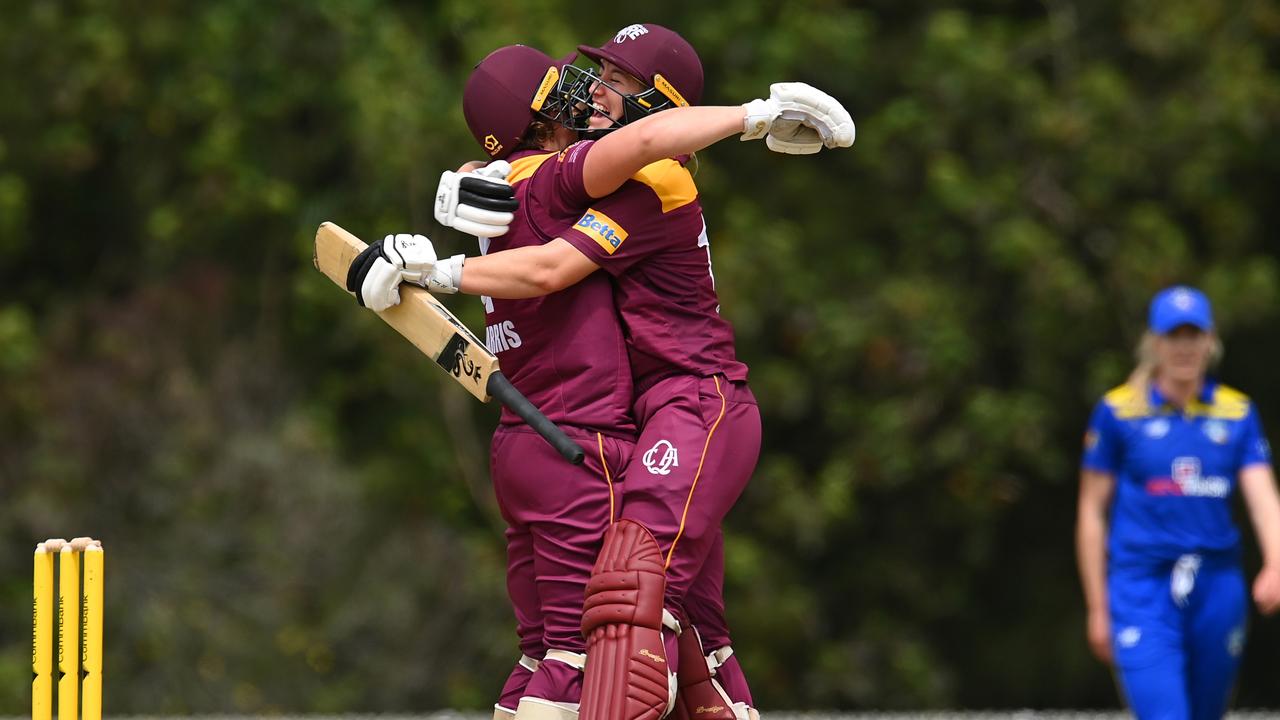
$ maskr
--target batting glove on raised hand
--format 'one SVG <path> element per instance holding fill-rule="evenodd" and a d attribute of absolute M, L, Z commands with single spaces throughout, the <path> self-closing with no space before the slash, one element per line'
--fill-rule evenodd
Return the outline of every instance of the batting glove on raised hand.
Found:
<path fill-rule="evenodd" d="M 443 171 L 436 193 L 434 211 L 435 219 L 442 224 L 468 234 L 486 238 L 500 236 L 506 232 L 518 206 L 513 189 L 506 179 L 511 166 L 506 160 L 498 160 L 471 172 Z"/>
<path fill-rule="evenodd" d="M 780 117 L 774 121 L 765 137 L 767 147 L 772 151 L 788 154 L 815 154 L 825 147 L 822 138 L 818 131 L 799 120 L 785 119 Z"/>
<path fill-rule="evenodd" d="M 456 292 L 461 270 L 463 256 L 459 255 L 442 262 L 438 261 L 431 241 L 423 235 L 397 234 L 372 243 L 353 260 L 348 272 L 346 288 L 355 294 L 360 305 L 380 312 L 400 303 L 399 284 L 406 281 L 437 291 Z M 452 291 L 438 286 L 451 285 Z"/>
<path fill-rule="evenodd" d="M 847 147 L 853 144 L 856 133 L 854 124 L 847 110 L 833 97 L 806 83 L 773 83 L 769 99 L 757 99 L 745 104 L 744 132 L 741 137 L 742 141 L 764 138 L 770 150 L 791 154 L 807 154 L 816 152 L 823 148 Z"/>

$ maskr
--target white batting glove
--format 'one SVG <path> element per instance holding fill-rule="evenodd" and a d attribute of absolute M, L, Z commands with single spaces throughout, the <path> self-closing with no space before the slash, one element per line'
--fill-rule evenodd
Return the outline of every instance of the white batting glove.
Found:
<path fill-rule="evenodd" d="M 831 96 L 805 83 L 776 83 L 771 86 L 770 98 L 750 101 L 743 106 L 746 110 L 742 140 L 754 140 L 768 136 L 767 145 L 775 151 L 797 154 L 817 151 L 809 134 L 796 128 L 805 127 L 814 130 L 820 138 L 822 146 L 829 148 L 847 147 L 853 144 L 856 133 L 854 124 L 847 110 Z M 776 124 L 778 129 L 776 136 L 771 132 Z M 789 121 L 799 121 L 797 126 Z"/>
<path fill-rule="evenodd" d="M 805 125 L 799 120 L 784 119 L 780 117 L 773 122 L 765 138 L 767 147 L 772 151 L 787 154 L 815 154 L 825 147 L 822 138 L 818 131 L 812 127 Z"/>
<path fill-rule="evenodd" d="M 392 265 L 399 269 L 402 281 L 414 283 L 436 293 L 449 294 L 458 293 L 465 256 L 460 254 L 438 261 L 433 245 L 429 239 L 421 235 L 398 234 L 385 236 L 382 246 L 382 251 Z"/>
<path fill-rule="evenodd" d="M 461 173 L 450 171 L 442 172 L 435 198 L 434 217 L 442 224 L 479 237 L 495 237 L 505 234 L 519 204 L 506 178 L 510 171 L 510 164 L 504 160 L 498 160 L 474 171 Z"/>
<path fill-rule="evenodd" d="M 380 312 L 400 303 L 399 285 L 405 281 L 425 286 L 435 271 L 436 257 L 434 249 L 429 239 L 421 235 L 399 234 L 388 235 L 381 240 L 370 245 L 354 259 L 348 272 L 347 289 L 355 293 L 360 304 Z"/>
<path fill-rule="evenodd" d="M 434 269 L 437 259 L 434 248 L 430 240 L 421 234 L 406 234 L 385 235 L 381 246 L 383 257 L 401 272 L 401 280 L 425 286 L 426 279 Z"/>
<path fill-rule="evenodd" d="M 377 312 L 381 312 L 400 303 L 399 286 L 402 279 L 399 270 L 383 258 L 379 257 L 374 259 L 363 279 L 359 289 L 358 298 L 363 305 Z"/>

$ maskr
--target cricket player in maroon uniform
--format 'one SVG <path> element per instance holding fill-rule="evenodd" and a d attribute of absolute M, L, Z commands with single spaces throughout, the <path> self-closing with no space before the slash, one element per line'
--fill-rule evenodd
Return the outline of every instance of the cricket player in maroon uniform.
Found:
<path fill-rule="evenodd" d="M 518 716 L 523 719 L 576 713 L 581 691 L 585 644 L 581 632 L 582 598 L 605 531 L 622 505 L 621 475 L 633 452 L 636 427 L 632 416 L 633 382 L 610 279 L 600 273 L 555 293 L 524 299 L 485 298 L 487 347 L 499 357 L 505 375 L 521 393 L 588 451 L 581 467 L 570 466 L 515 414 L 505 408 L 491 444 L 491 474 L 498 505 L 508 524 L 508 590 L 516 617 L 522 657 L 513 670 L 495 707 L 495 718 Z M 528 103 L 546 76 L 574 58 L 556 60 L 532 48 L 515 45 L 492 53 L 477 68 L 467 86 L 463 106 L 469 124 L 478 129 L 479 118 L 493 118 L 477 136 L 480 141 L 493 130 L 502 140 L 493 156 L 503 160 L 500 185 L 509 183 L 520 208 L 509 225 L 467 228 L 481 234 L 481 252 L 495 252 L 545 243 L 580 217 L 584 202 L 579 180 L 568 181 L 555 152 L 576 140 L 577 133 L 556 120 L 559 100 L 544 92 L 537 113 Z M 526 99 L 511 112 L 501 113 L 509 84 L 519 87 Z M 492 219 L 483 207 L 458 207 L 455 194 L 453 209 L 477 223 Z M 419 235 L 394 238 L 401 251 L 429 242 Z M 457 173 L 445 173 L 456 193 L 465 183 Z M 473 189 L 478 179 L 494 184 L 492 175 L 471 177 Z M 381 251 L 373 246 L 361 256 L 377 257 Z"/>
<path fill-rule="evenodd" d="M 598 277 L 544 296 L 525 299 L 485 298 L 487 345 L 500 359 L 505 374 L 522 393 L 588 451 L 589 460 L 579 467 L 567 465 L 543 439 L 506 408 L 491 447 L 491 473 L 497 499 L 508 524 L 509 587 L 524 656 L 542 659 L 526 678 L 527 660 L 513 670 L 494 715 L 511 714 L 524 720 L 576 712 L 580 697 L 585 646 L 580 629 L 584 590 L 605 531 L 622 504 L 621 476 L 633 451 L 636 430 L 631 409 L 633 387 L 625 344 L 608 278 Z M 480 241 L 484 253 L 540 245 L 553 237 L 579 214 L 554 151 L 574 140 L 573 132 L 527 110 L 501 118 L 522 135 L 536 122 L 532 140 L 517 145 L 506 158 L 510 164 L 508 179 L 522 208 L 507 233 Z M 571 61 L 572 57 L 557 62 L 530 47 L 513 47 L 494 53 L 478 68 L 463 99 L 466 117 L 491 116 L 493 77 L 517 77 L 536 88 L 549 70 Z"/>
<path fill-rule="evenodd" d="M 722 576 L 722 540 L 718 525 L 751 476 L 760 445 L 759 413 L 746 383 L 746 367 L 734 357 L 731 328 L 719 315 L 705 227 L 692 178 L 677 159 L 740 131 L 745 139 L 767 138 L 771 149 L 796 154 L 852 144 L 854 125 L 838 102 L 803 83 L 774 85 L 770 98 L 735 107 L 691 107 L 679 88 L 696 100 L 701 88 L 701 68 L 691 48 L 677 35 L 657 26 L 630 26 L 597 53 L 627 63 L 627 54 L 614 47 L 649 36 L 655 45 L 636 44 L 635 62 L 654 62 L 667 73 L 639 71 L 654 85 L 639 94 L 658 92 L 674 110 L 642 119 L 598 140 L 576 143 L 555 157 L 567 196 L 581 202 L 578 220 L 552 240 L 467 259 L 457 256 L 435 262 L 430 272 L 403 275 L 437 292 L 466 292 L 498 298 L 523 299 L 563 291 L 603 268 L 611 276 L 636 386 L 635 411 L 641 427 L 640 441 L 629 469 L 624 519 L 610 528 L 588 585 L 583 624 L 592 661 L 587 666 L 582 712 L 591 717 L 658 717 L 669 709 L 669 669 L 690 657 L 706 673 L 702 648 L 677 652 L 674 634 L 662 635 L 663 626 L 678 631 L 691 590 L 702 572 Z M 591 122 L 615 123 L 636 93 L 617 93 L 594 81 Z M 371 273 L 361 292 L 371 307 L 397 300 L 394 273 Z M 505 137 L 471 126 L 479 141 L 497 158 Z M 738 712 L 747 714 L 750 694 L 741 680 Z M 722 617 L 718 583 L 707 602 Z M 727 628 L 710 630 L 723 637 L 727 648 Z M 619 98 L 613 108 L 608 92 Z M 722 662 L 729 653 L 711 656 Z"/>

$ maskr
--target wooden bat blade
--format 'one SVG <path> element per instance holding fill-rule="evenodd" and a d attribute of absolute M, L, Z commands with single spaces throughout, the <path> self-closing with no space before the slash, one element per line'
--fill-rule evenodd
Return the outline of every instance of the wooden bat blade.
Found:
<path fill-rule="evenodd" d="M 516 389 L 500 372 L 498 360 L 477 337 L 425 289 L 403 284 L 399 288 L 401 303 L 377 315 L 453 376 L 455 380 L 484 403 L 493 395 L 540 434 L 570 463 L 579 464 L 584 460 L 584 451 Z M 313 260 L 316 267 L 345 291 L 350 264 L 367 246 L 363 241 L 334 223 L 325 222 L 317 230 Z"/>
<path fill-rule="evenodd" d="M 498 360 L 470 330 L 426 290 L 412 285 L 402 284 L 400 288 L 401 304 L 376 314 L 449 373 L 461 385 L 483 402 L 489 401 L 488 380 L 499 367 Z M 332 222 L 325 222 L 317 229 L 313 261 L 317 268 L 345 291 L 348 270 L 354 258 L 368 246 L 359 238 Z"/>

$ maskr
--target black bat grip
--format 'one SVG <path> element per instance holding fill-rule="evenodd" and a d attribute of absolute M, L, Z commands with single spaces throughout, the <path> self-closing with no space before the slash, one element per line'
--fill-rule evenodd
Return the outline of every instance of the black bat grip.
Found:
<path fill-rule="evenodd" d="M 584 461 L 584 450 L 570 438 L 512 385 L 508 379 L 498 370 L 490 375 L 487 385 L 487 392 L 520 417 L 546 440 L 565 459 L 576 466 Z"/>

